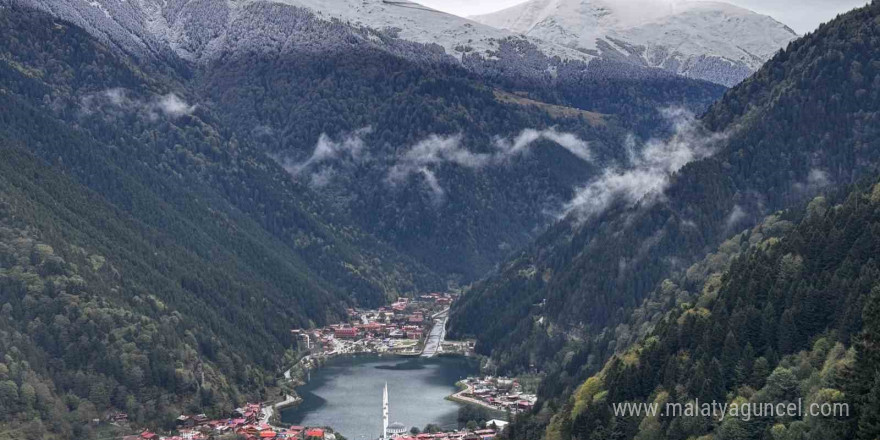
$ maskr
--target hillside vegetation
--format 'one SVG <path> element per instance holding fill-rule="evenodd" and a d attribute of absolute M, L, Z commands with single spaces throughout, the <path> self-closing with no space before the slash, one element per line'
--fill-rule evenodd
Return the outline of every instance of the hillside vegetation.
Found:
<path fill-rule="evenodd" d="M 499 273 L 475 285 L 452 315 L 451 327 L 456 336 L 477 336 L 483 353 L 491 353 L 508 370 L 526 370 L 534 363 L 562 361 L 566 345 L 578 340 L 592 341 L 626 320 L 632 310 L 670 273 L 683 271 L 733 234 L 778 209 L 801 203 L 820 191 L 855 182 L 876 172 L 880 151 L 877 134 L 880 100 L 870 81 L 880 81 L 878 5 L 874 4 L 846 15 L 792 45 L 767 64 L 756 76 L 728 92 L 701 120 L 702 128 L 708 129 L 694 140 L 722 136 L 715 155 L 688 164 L 672 176 L 662 198 L 649 197 L 632 204 L 621 202 L 586 216 L 576 214 L 547 231 L 528 249 L 508 261 Z M 596 347 L 596 355 L 614 347 Z"/>
<path fill-rule="evenodd" d="M 880 433 L 876 402 L 879 380 L 877 373 L 880 288 L 877 281 L 880 269 L 875 258 L 880 247 L 880 183 L 852 193 L 839 204 L 831 206 L 823 196 L 812 201 L 797 226 L 781 226 L 777 217 L 763 224 L 791 230 L 778 237 L 765 237 L 759 228 L 734 240 L 751 243 L 725 271 L 713 273 L 692 292 L 677 292 L 678 299 L 693 298 L 674 307 L 644 339 L 613 358 L 595 375 L 582 384 L 548 427 L 547 438 L 700 438 L 729 439 L 762 438 L 785 439 L 876 438 Z M 615 417 L 609 405 L 620 402 L 691 402 L 695 401 L 728 403 L 805 402 L 805 408 L 814 403 L 847 403 L 850 412 L 836 417 L 759 416 L 752 419 L 707 417 Z"/>
<path fill-rule="evenodd" d="M 402 295 L 443 287 L 439 277 L 352 224 L 345 216 L 325 207 L 307 187 L 296 184 L 276 162 L 223 128 L 209 110 L 196 104 L 183 84 L 186 72 L 142 66 L 102 46 L 78 28 L 25 8 L 0 7 L 0 141 L 0 250 L 0 297 L 2 301 L 0 364 L 2 432 L 23 432 L 27 438 L 92 438 L 87 421 L 121 410 L 140 426 L 168 427 L 180 411 L 226 414 L 246 400 L 264 400 L 280 373 L 282 356 L 291 343 L 289 329 L 336 322 L 351 305 L 378 305 Z"/>
<path fill-rule="evenodd" d="M 491 356 L 502 372 L 543 370 L 546 375 L 535 422 L 548 424 L 550 415 L 562 408 L 580 384 L 603 368 L 606 360 L 652 330 L 657 321 L 675 302 L 652 302 L 653 292 L 670 287 L 663 282 L 683 276 L 707 254 L 717 253 L 720 243 L 777 210 L 806 203 L 817 193 L 831 191 L 876 175 L 880 150 L 877 134 L 880 100 L 873 83 L 880 81 L 880 5 L 876 3 L 844 15 L 796 42 L 765 65 L 755 76 L 731 90 L 700 119 L 701 139 L 722 138 L 715 155 L 689 164 L 671 176 L 662 198 L 647 197 L 634 203 L 618 202 L 595 214 L 573 215 L 538 238 L 531 248 L 510 259 L 498 274 L 476 284 L 452 313 L 452 337 L 478 337 L 478 350 Z M 846 310 L 850 334 L 858 332 L 858 305 Z M 799 339 L 797 350 L 809 348 L 815 328 Z M 745 344 L 737 340 L 738 350 L 745 350 Z M 745 300 L 737 308 L 752 307 Z M 825 321 L 813 321 L 824 329 Z M 850 348 L 845 336 L 840 342 Z"/>

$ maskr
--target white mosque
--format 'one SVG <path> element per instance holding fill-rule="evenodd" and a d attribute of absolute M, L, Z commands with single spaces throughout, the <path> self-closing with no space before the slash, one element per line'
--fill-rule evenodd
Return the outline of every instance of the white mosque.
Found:
<path fill-rule="evenodd" d="M 382 418 L 383 434 L 380 440 L 388 440 L 399 435 L 406 433 L 408 430 L 406 426 L 400 423 L 393 423 L 389 425 L 389 414 L 388 391 L 387 382 L 386 382 L 383 393 L 383 420 Z"/>

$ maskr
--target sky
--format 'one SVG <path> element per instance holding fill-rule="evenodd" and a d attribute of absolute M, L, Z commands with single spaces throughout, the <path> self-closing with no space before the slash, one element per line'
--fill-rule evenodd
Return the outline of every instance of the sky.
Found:
<path fill-rule="evenodd" d="M 723 0 L 725 1 L 764 14 L 769 15 L 789 26 L 801 34 L 814 30 L 819 24 L 831 20 L 838 14 L 869 3 L 867 0 Z M 484 14 L 506 8 L 523 2 L 523 0 L 413 0 L 417 2 L 439 10 L 462 16 Z"/>

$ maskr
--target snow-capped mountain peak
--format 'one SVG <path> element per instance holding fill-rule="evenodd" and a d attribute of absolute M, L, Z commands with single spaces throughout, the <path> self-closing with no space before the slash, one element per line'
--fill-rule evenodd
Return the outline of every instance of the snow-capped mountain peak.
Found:
<path fill-rule="evenodd" d="M 726 85 L 737 83 L 757 69 L 768 58 L 797 35 L 774 19 L 723 3 L 691 2 L 680 0 L 535 0 L 471 21 L 406 0 L 13 0 L 38 7 L 80 26 L 105 41 L 132 53 L 156 54 L 171 51 L 192 62 L 209 62 L 228 53 L 245 52 L 283 53 L 323 51 L 349 46 L 381 48 L 416 60 L 457 60 L 472 69 L 541 80 L 554 77 L 561 62 L 574 60 L 581 70 L 597 57 L 610 59 L 622 74 L 633 69 L 668 74 L 662 70 Z"/>
<path fill-rule="evenodd" d="M 394 29 L 402 39 L 425 44 L 437 44 L 443 47 L 447 53 L 460 59 L 463 53 L 473 51 L 485 54 L 498 49 L 498 41 L 512 36 L 511 32 L 433 9 L 417 3 L 406 0 L 274 0 L 281 3 L 304 8 L 314 11 L 320 16 L 377 29 Z M 585 60 L 589 57 L 568 48 L 560 47 L 553 43 L 535 42 L 547 56 L 557 55 L 565 58 Z"/>
<path fill-rule="evenodd" d="M 776 52 L 798 36 L 790 28 L 769 17 L 727 3 L 677 0 L 532 0 L 525 3 L 490 14 L 472 17 L 476 21 L 493 27 L 552 42 L 592 54 L 624 59 L 670 70 L 680 74 L 732 86 L 756 70 Z"/>

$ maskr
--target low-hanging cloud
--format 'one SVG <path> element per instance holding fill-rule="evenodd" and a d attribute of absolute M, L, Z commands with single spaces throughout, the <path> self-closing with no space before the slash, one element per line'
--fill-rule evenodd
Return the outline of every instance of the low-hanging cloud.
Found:
<path fill-rule="evenodd" d="M 601 213 L 617 200 L 621 200 L 630 205 L 643 201 L 650 201 L 661 196 L 669 184 L 672 175 L 690 162 L 707 157 L 714 153 L 716 146 L 727 135 L 718 133 L 706 134 L 692 113 L 681 109 L 666 109 L 661 112 L 673 124 L 674 134 L 667 140 L 650 139 L 640 151 L 636 151 L 634 138 L 629 141 L 630 156 L 628 167 L 613 166 L 608 168 L 598 177 L 583 187 L 578 189 L 574 198 L 565 205 L 562 212 L 562 216 L 575 215 L 582 219 Z"/>
<path fill-rule="evenodd" d="M 388 172 L 388 181 L 394 185 L 405 180 L 412 174 L 418 173 L 425 176 L 429 165 L 451 164 L 465 168 L 475 169 L 485 166 L 491 162 L 492 156 L 488 154 L 474 153 L 462 147 L 462 134 L 449 136 L 431 135 L 416 144 L 400 156 Z"/>
<path fill-rule="evenodd" d="M 362 160 L 365 150 L 365 143 L 363 137 L 372 132 L 372 127 L 365 127 L 353 132 L 345 134 L 340 140 L 333 140 L 325 133 L 321 134 L 311 156 L 306 161 L 298 163 L 287 161 L 282 161 L 282 166 L 289 172 L 294 175 L 299 175 L 308 170 L 320 164 L 337 160 L 353 161 L 357 162 Z"/>
<path fill-rule="evenodd" d="M 553 128 L 542 130 L 528 128 L 521 131 L 519 135 L 511 139 L 500 137 L 496 137 L 494 142 L 495 146 L 499 151 L 495 157 L 496 162 L 511 158 L 528 152 L 535 142 L 544 139 L 554 142 L 568 151 L 580 159 L 586 161 L 592 161 L 592 154 L 588 142 L 581 139 L 572 133 L 560 132 Z"/>
<path fill-rule="evenodd" d="M 196 109 L 196 105 L 190 105 L 174 93 L 168 93 L 157 100 L 154 104 L 155 108 L 159 111 L 173 118 L 192 114 Z"/>
<path fill-rule="evenodd" d="M 194 113 L 198 105 L 191 105 L 174 93 L 170 93 L 163 95 L 154 95 L 148 98 L 142 98 L 135 96 L 129 90 L 122 88 L 111 88 L 100 92 L 87 95 L 81 100 L 81 108 L 85 114 L 92 114 L 96 109 L 103 108 L 110 111 L 138 112 L 150 120 L 157 120 L 161 115 L 173 119 Z"/>
<path fill-rule="evenodd" d="M 498 136 L 494 137 L 488 152 L 473 152 L 464 146 L 464 135 L 460 133 L 451 135 L 431 134 L 393 157 L 387 167 L 385 183 L 394 187 L 404 184 L 413 176 L 418 176 L 437 202 L 445 197 L 445 191 L 437 175 L 437 167 L 448 165 L 466 169 L 477 169 L 508 164 L 515 157 L 527 154 L 538 140 L 547 140 L 562 147 L 581 160 L 592 161 L 589 143 L 572 134 L 551 128 L 546 130 L 525 129 L 512 138 Z M 344 135 L 336 140 L 325 134 L 321 134 L 310 157 L 303 161 L 296 162 L 279 156 L 273 157 L 293 176 L 308 178 L 313 186 L 321 187 L 330 183 L 337 174 L 340 166 L 362 165 L 369 161 L 373 166 L 377 162 L 369 160 L 365 137 L 373 131 L 369 126 Z"/>
<path fill-rule="evenodd" d="M 830 186 L 832 183 L 829 173 L 821 168 L 811 168 L 805 181 L 797 182 L 793 184 L 793 189 L 800 194 L 814 194 L 823 190 Z"/>
<path fill-rule="evenodd" d="M 570 133 L 560 132 L 553 128 L 543 130 L 525 129 L 513 138 L 496 136 L 493 141 L 494 152 L 486 153 L 473 153 L 462 145 L 463 136 L 459 134 L 449 136 L 431 135 L 416 144 L 400 156 L 388 172 L 387 182 L 395 186 L 405 181 L 412 175 L 422 175 L 426 185 L 436 197 L 442 197 L 445 193 L 434 172 L 428 167 L 449 164 L 468 169 L 477 169 L 492 165 L 499 165 L 507 163 L 515 157 L 527 154 L 536 142 L 543 139 L 554 142 L 582 160 L 591 162 L 592 156 L 588 142 Z"/>

